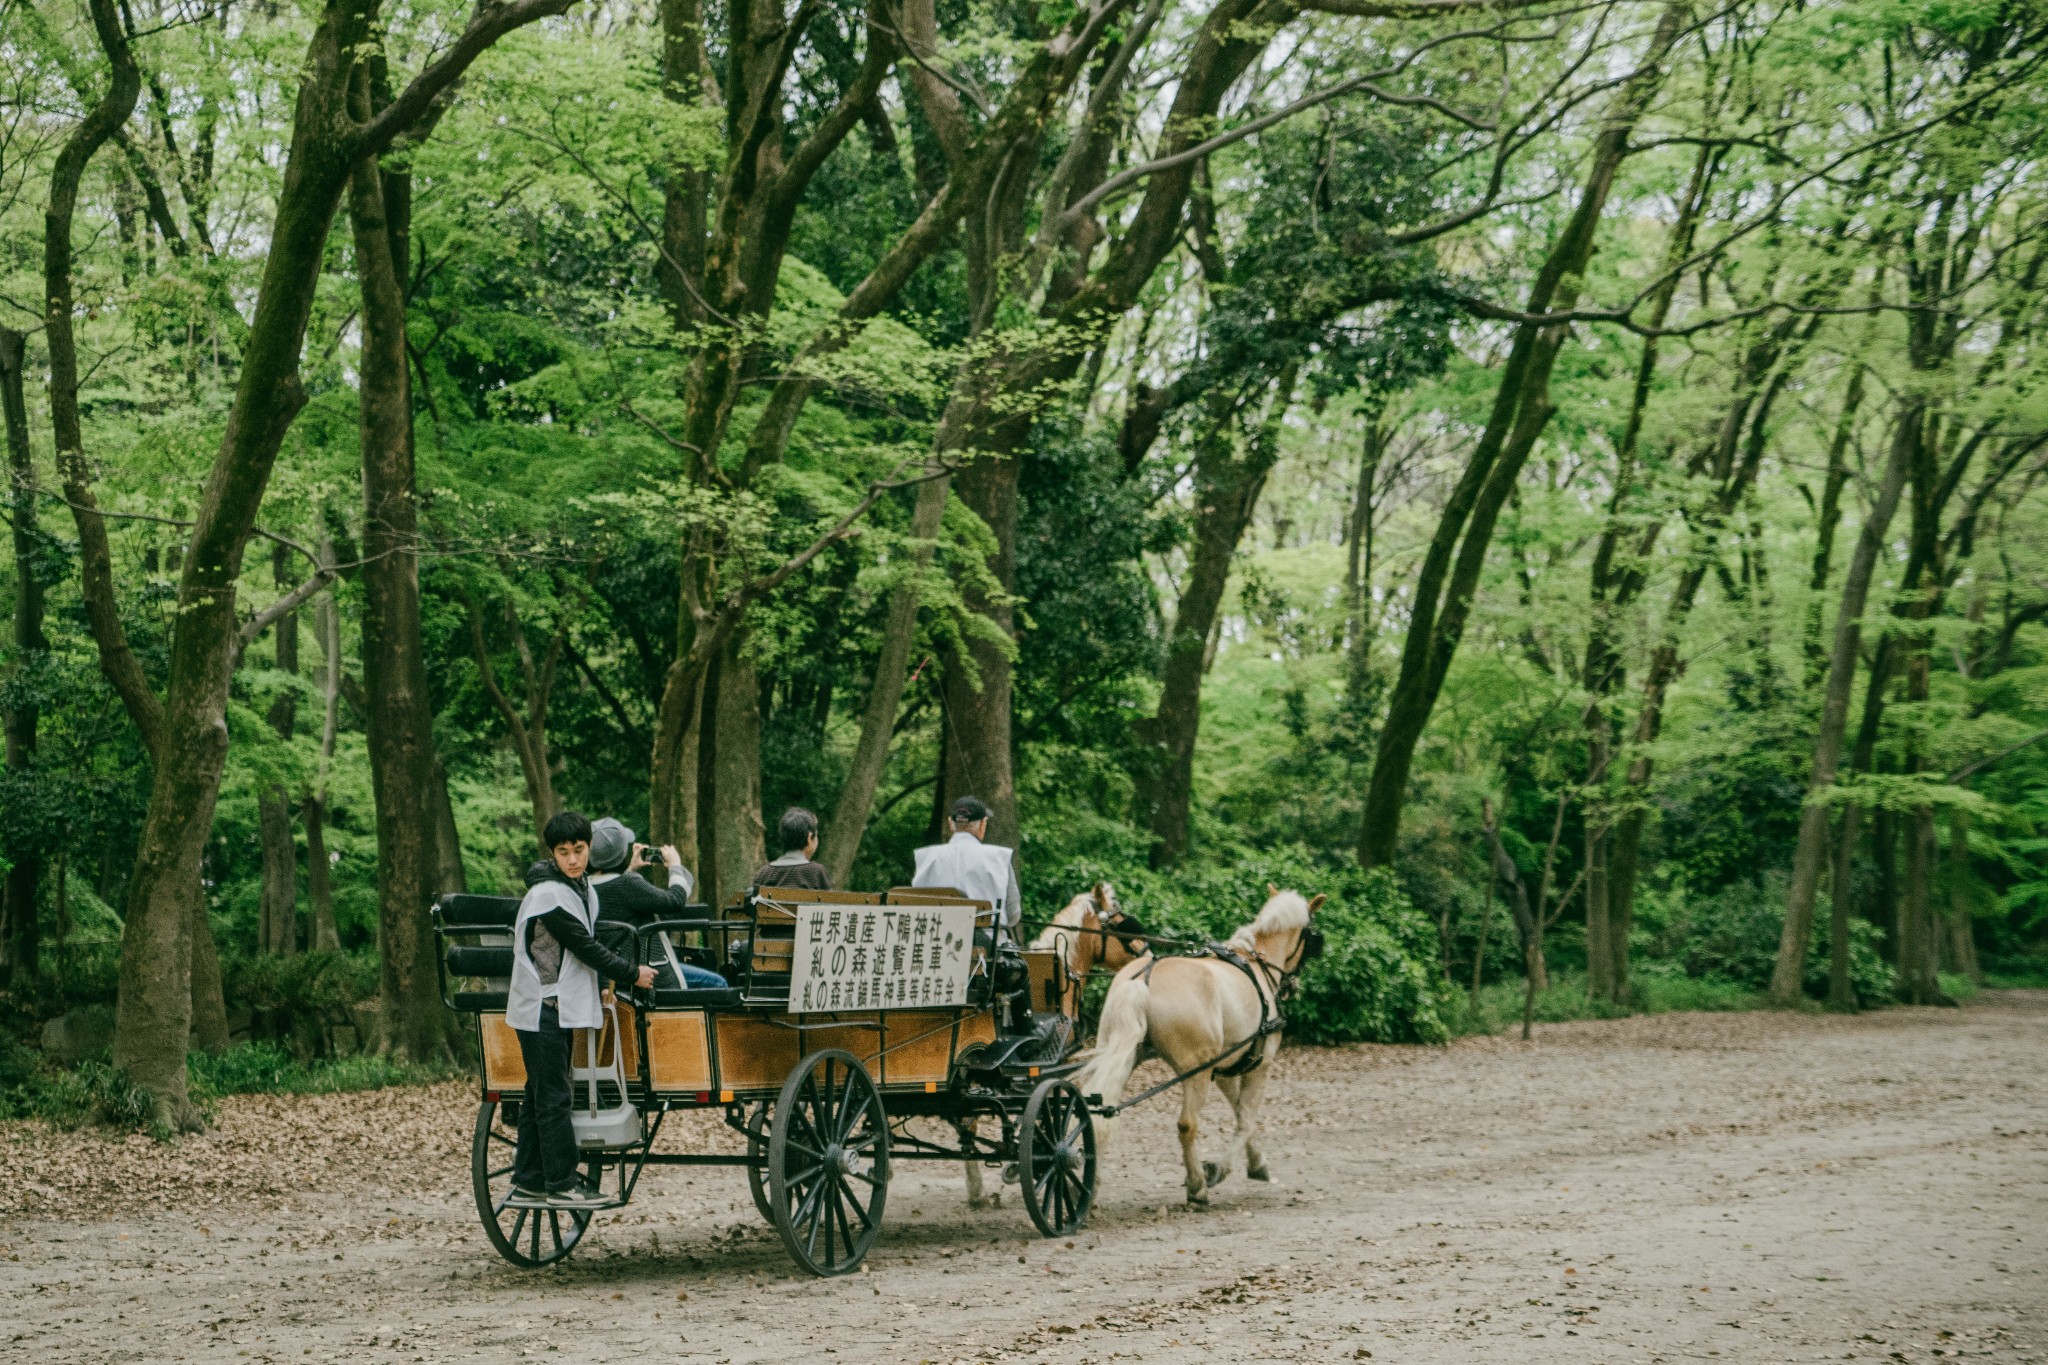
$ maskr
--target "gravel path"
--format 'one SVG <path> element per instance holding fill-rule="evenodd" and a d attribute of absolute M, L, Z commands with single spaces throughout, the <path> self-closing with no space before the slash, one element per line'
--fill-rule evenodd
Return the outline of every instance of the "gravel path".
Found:
<path fill-rule="evenodd" d="M 1774 1015 L 1677 1016 L 1543 1028 L 1535 1045 L 1476 1039 L 1445 1048 L 1289 1050 L 1268 1092 L 1270 1186 L 1230 1180 L 1205 1212 L 1182 1207 L 1171 1102 L 1148 1105 L 1123 1123 L 1090 1226 L 1069 1243 L 1036 1239 L 1019 1207 L 971 1213 L 948 1169 L 900 1167 L 869 1272 L 833 1282 L 797 1277 L 734 1171 L 650 1171 L 632 1208 L 602 1218 L 567 1265 L 525 1273 L 496 1260 L 475 1225 L 466 1178 L 472 1093 L 460 1086 L 310 1099 L 247 1098 L 223 1104 L 218 1132 L 175 1148 L 0 1125 L 8 1176 L 0 1210 L 0 1361 L 496 1361 L 513 1359 L 910 1362 L 1523 1361 L 2048 1361 L 2048 993 L 1990 993 L 1961 1011 L 1891 1010 L 1851 1019 Z M 1212 1147 L 1228 1111 L 1210 1110 Z"/>

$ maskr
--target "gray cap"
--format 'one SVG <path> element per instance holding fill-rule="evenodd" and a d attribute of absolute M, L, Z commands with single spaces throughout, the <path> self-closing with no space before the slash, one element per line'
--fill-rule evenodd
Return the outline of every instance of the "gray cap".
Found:
<path fill-rule="evenodd" d="M 629 863 L 636 833 L 615 819 L 607 817 L 593 822 L 590 844 L 590 864 L 598 872 L 622 872 Z"/>

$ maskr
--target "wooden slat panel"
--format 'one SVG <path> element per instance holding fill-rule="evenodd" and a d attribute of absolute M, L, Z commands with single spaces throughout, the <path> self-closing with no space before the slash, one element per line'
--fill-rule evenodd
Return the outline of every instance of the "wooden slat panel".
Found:
<path fill-rule="evenodd" d="M 841 1026 L 805 1027 L 801 1049 L 806 1055 L 827 1048 L 843 1049 L 862 1061 L 873 1076 L 879 1066 L 875 1059 L 881 1047 L 882 1034 L 878 1029 Z M 844 1018 L 876 1018 L 872 1013 L 859 1012 L 838 1016 Z"/>
<path fill-rule="evenodd" d="M 660 1011 L 650 1015 L 648 1023 L 649 1078 L 652 1088 L 658 1092 L 701 1092 L 714 1088 L 705 1014 L 701 1011 Z"/>
<path fill-rule="evenodd" d="M 719 1084 L 724 1088 L 738 1090 L 771 1090 L 779 1088 L 800 1059 L 800 1040 L 797 1031 L 776 1027 L 765 1020 L 738 1015 L 720 1015 L 715 1026 Z"/>
<path fill-rule="evenodd" d="M 487 1013 L 480 1016 L 485 1088 L 492 1090 L 523 1090 L 526 1084 L 526 1071 L 515 1031 L 509 1026 L 503 1013 Z"/>
<path fill-rule="evenodd" d="M 888 1013 L 886 1043 L 893 1049 L 884 1055 L 882 1083 L 889 1085 L 944 1083 L 949 1077 L 952 1059 L 953 1011 L 897 1011 Z"/>

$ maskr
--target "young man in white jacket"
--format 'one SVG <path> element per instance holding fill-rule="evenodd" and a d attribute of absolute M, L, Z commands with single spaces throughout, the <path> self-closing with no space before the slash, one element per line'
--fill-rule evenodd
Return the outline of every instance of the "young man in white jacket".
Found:
<path fill-rule="evenodd" d="M 583 815 L 565 811 L 549 819 L 542 836 L 551 857 L 529 873 L 529 885 L 513 930 L 513 966 L 506 1016 L 518 1039 L 527 1074 L 526 1096 L 520 1114 L 513 1177 L 513 1200 L 567 1209 L 597 1204 L 596 1192 L 585 1189 L 578 1178 L 576 1141 L 571 1118 L 571 1029 L 603 1027 L 603 979 L 651 988 L 656 977 L 653 967 L 635 967 L 594 937 L 599 902 L 587 875 L 592 827 Z"/>

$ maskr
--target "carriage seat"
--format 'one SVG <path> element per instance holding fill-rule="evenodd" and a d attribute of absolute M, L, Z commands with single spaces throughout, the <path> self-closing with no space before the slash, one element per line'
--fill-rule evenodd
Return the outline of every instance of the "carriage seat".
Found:
<path fill-rule="evenodd" d="M 506 941 L 484 943 L 447 943 L 444 956 L 446 976 L 453 980 L 475 980 L 483 983 L 481 989 L 461 989 L 450 992 L 449 1003 L 457 1012 L 495 1013 L 507 1009 L 514 948 Z M 482 936 L 507 940 L 519 906 L 518 898 L 474 895 L 447 895 L 439 903 L 445 932 L 451 935 Z M 637 938 L 631 925 L 601 918 L 596 925 L 597 938 L 614 951 L 637 963 Z"/>

